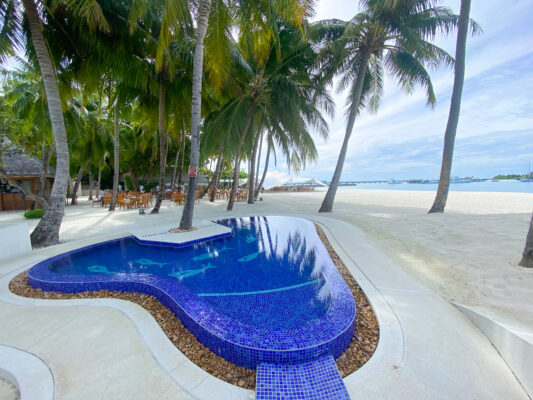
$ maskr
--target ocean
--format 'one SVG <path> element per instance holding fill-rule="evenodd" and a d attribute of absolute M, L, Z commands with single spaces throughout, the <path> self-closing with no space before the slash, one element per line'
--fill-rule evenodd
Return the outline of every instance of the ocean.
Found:
<path fill-rule="evenodd" d="M 533 182 L 523 182 L 516 180 L 502 180 L 500 181 L 491 181 L 464 183 L 452 183 L 450 186 L 450 191 L 483 192 L 505 192 L 528 193 L 533 193 Z M 360 189 L 402 190 L 423 191 L 437 191 L 438 183 L 430 184 L 407 183 L 405 182 L 399 184 L 377 183 L 361 183 L 356 186 L 340 186 L 339 188 L 359 190 Z"/>

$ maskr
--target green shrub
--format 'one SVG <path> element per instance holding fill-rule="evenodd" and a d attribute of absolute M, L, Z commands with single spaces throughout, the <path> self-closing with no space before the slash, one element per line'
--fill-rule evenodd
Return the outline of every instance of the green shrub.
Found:
<path fill-rule="evenodd" d="M 42 218 L 44 214 L 45 210 L 43 209 L 36 209 L 34 210 L 30 210 L 24 213 L 24 217 L 27 218 Z"/>

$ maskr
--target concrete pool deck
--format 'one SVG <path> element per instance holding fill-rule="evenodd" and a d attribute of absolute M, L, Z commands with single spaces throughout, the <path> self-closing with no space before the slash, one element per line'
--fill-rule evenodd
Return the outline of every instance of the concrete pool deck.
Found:
<path fill-rule="evenodd" d="M 7 286 L 12 277 L 47 257 L 90 244 L 128 234 L 141 224 L 148 229 L 169 224 L 170 217 L 178 224 L 182 209 L 164 202 L 160 215 L 139 215 L 135 210 L 110 213 L 102 209 L 91 209 L 89 203 L 81 201 L 79 206 L 68 207 L 61 236 L 65 243 L 0 262 L 0 344 L 35 358 L 38 365 L 45 366 L 54 385 L 40 398 L 71 399 L 167 399 L 253 399 L 254 392 L 233 386 L 213 377 L 197 367 L 172 345 L 147 311 L 136 305 L 125 301 L 106 299 L 69 300 L 43 300 L 23 298 L 10 293 Z M 279 195 L 270 197 L 252 207 L 238 202 L 232 214 L 225 211 L 225 202 L 203 203 L 195 208 L 195 219 L 201 223 L 212 219 L 252 215 L 292 215 L 307 218 L 321 224 L 332 245 L 365 292 L 376 312 L 380 326 L 380 341 L 375 354 L 363 368 L 343 380 L 352 399 L 529 399 L 528 395 L 491 343 L 471 321 L 451 304 L 421 284 L 393 262 L 355 226 L 342 220 L 338 215 L 318 215 L 314 205 L 286 204 Z M 4 356 L 0 361 L 0 369 L 10 371 L 10 363 Z M 21 393 L 24 399 L 24 380 L 29 377 L 20 377 Z M 8 214 L 6 218 L 18 223 L 16 214 Z"/>

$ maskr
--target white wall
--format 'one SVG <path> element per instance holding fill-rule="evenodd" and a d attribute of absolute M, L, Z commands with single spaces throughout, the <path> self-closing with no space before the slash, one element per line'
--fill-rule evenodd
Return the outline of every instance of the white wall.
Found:
<path fill-rule="evenodd" d="M 31 252 L 32 250 L 29 233 L 29 228 L 27 223 L 0 223 L 0 259 L 4 259 Z"/>
<path fill-rule="evenodd" d="M 486 335 L 512 370 L 530 397 L 533 395 L 533 331 L 526 332 L 521 330 L 497 321 L 492 317 L 473 308 L 454 303 L 454 305 L 473 321 L 476 326 Z"/>

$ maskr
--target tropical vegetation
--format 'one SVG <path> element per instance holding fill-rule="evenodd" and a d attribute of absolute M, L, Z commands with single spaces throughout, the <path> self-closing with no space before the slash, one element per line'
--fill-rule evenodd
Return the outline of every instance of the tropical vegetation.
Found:
<path fill-rule="evenodd" d="M 44 178 L 34 198 L 46 209 L 43 217 L 31 235 L 33 245 L 57 244 L 67 193 L 75 201 L 82 181 L 90 181 L 91 197 L 106 187 L 114 192 L 109 210 L 115 209 L 119 184 L 135 190 L 187 184 L 188 196 L 181 215 L 180 229 L 191 229 L 198 171 L 208 171 L 210 188 L 216 188 L 223 179 L 232 184 L 227 210 L 232 210 L 240 176 L 247 176 L 248 203 L 253 204 L 264 181 L 271 162 L 283 158 L 289 169 L 298 171 L 317 159 L 316 134 L 326 138 L 329 130 L 324 115 L 332 115 L 335 107 L 327 89 L 336 80 L 338 90 L 349 90 L 345 136 L 333 178 L 320 210 L 331 212 L 349 141 L 359 113 L 365 108 L 376 111 L 383 93 L 383 77 L 387 71 L 407 93 L 422 85 L 430 106 L 436 102 L 429 71 L 454 62 L 451 56 L 431 42 L 440 33 L 446 34 L 457 28 L 460 18 L 434 0 L 361 0 L 361 12 L 348 21 L 332 20 L 309 23 L 315 2 L 311 0 L 156 0 L 148 2 L 141 0 L 0 0 L 0 62 L 12 67 L 3 69 L 0 88 L 0 134 L 41 159 L 44 170 L 55 167 L 55 181 L 49 194 L 44 189 Z M 160 192 L 152 212 L 157 213 L 164 197 Z"/>

